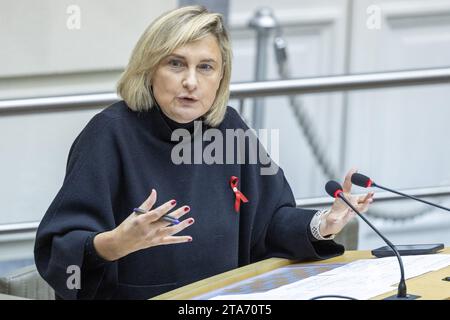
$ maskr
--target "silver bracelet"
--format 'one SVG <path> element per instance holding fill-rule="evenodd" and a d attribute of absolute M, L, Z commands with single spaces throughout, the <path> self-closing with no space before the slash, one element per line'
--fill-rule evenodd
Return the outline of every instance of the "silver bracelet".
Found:
<path fill-rule="evenodd" d="M 310 226 L 312 234 L 317 240 L 330 240 L 334 239 L 335 235 L 334 234 L 327 237 L 323 237 L 320 233 L 320 227 L 321 221 L 322 216 L 328 213 L 330 209 L 323 209 L 325 210 L 320 210 L 316 212 L 311 221 Z"/>

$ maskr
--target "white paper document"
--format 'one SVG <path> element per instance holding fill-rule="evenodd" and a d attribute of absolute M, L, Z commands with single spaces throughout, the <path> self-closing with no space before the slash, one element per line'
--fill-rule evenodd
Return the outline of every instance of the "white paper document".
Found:
<path fill-rule="evenodd" d="M 367 299 L 384 293 L 396 289 L 400 278 L 400 270 L 398 261 L 396 257 L 385 257 L 387 258 L 365 259 L 355 261 L 334 269 L 269 291 L 249 294 L 225 295 L 213 297 L 214 300 L 251 300 L 255 299 L 260 300 L 268 299 L 273 300 L 306 300 L 323 295 L 339 295 L 351 297 L 358 299 Z M 412 278 L 425 273 L 441 269 L 450 265 L 450 254 L 435 254 L 431 255 L 424 255 L 402 256 L 404 266 L 406 279 Z"/>

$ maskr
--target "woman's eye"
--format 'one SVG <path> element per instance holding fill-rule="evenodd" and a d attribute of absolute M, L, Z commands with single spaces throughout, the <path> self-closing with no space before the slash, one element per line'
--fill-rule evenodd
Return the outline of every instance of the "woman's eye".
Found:
<path fill-rule="evenodd" d="M 178 60 L 169 60 L 169 65 L 172 67 L 179 68 L 183 66 L 183 65 L 182 61 Z"/>
<path fill-rule="evenodd" d="M 203 71 L 209 71 L 213 70 L 213 67 L 211 65 L 207 64 L 202 64 L 198 66 L 200 67 L 199 68 Z"/>

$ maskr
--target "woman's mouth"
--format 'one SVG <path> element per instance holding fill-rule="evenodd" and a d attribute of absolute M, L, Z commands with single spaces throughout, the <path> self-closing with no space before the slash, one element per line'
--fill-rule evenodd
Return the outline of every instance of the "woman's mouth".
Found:
<path fill-rule="evenodd" d="M 183 103 L 190 104 L 192 104 L 198 101 L 199 100 L 193 97 L 189 97 L 185 96 L 187 97 L 179 97 L 176 99 Z"/>

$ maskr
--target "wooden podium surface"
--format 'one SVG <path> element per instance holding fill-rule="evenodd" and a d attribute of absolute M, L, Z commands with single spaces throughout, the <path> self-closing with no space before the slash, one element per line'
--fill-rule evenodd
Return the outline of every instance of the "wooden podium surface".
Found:
<path fill-rule="evenodd" d="M 191 299 L 205 294 L 211 291 L 216 290 L 265 273 L 276 269 L 294 264 L 311 266 L 329 264 L 343 264 L 362 259 L 374 258 L 369 251 L 347 251 L 341 256 L 326 260 L 303 263 L 298 263 L 295 261 L 278 258 L 273 258 L 265 260 L 239 268 L 202 280 L 185 286 L 152 298 L 156 300 L 174 299 L 178 300 L 185 299 Z M 450 276 L 450 265 L 448 267 L 416 277 L 407 280 L 407 284 L 408 292 L 422 297 L 418 299 L 433 300 L 442 300 L 446 299 L 450 300 L 450 281 L 443 281 L 443 279 Z M 371 298 L 377 300 L 396 294 L 396 290 L 384 294 Z M 450 248 L 446 248 L 438 253 L 450 254 Z"/>

